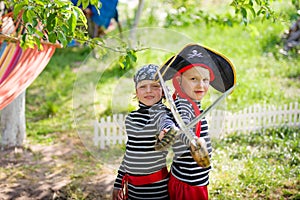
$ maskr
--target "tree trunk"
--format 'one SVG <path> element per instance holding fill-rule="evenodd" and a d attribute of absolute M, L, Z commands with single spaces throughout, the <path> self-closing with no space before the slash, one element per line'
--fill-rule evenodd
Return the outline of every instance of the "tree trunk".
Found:
<path fill-rule="evenodd" d="M 138 6 L 135 16 L 134 22 L 132 27 L 130 31 L 130 38 L 133 42 L 134 44 L 135 40 L 135 37 L 136 29 L 138 25 L 142 12 L 144 5 L 144 0 L 139 0 Z"/>
<path fill-rule="evenodd" d="M 1 148 L 4 149 L 14 147 L 19 147 L 23 146 L 24 141 L 26 137 L 25 115 L 25 114 L 25 91 L 22 93 L 12 102 L 1 111 L 1 117 L 0 121 L 1 133 Z"/>

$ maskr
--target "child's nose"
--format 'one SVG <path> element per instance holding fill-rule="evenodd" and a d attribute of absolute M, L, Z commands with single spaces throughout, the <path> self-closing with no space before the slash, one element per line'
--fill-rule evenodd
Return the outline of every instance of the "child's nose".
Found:
<path fill-rule="evenodd" d="M 198 85 L 200 85 L 198 87 L 202 89 L 210 87 L 209 86 L 209 82 L 208 82 L 204 80 L 201 81 L 200 80 Z"/>
<path fill-rule="evenodd" d="M 147 92 L 151 92 L 151 86 L 147 86 L 146 89 Z"/>
<path fill-rule="evenodd" d="M 198 86 L 203 87 L 205 84 L 203 80 L 199 80 L 201 81 L 198 81 Z"/>

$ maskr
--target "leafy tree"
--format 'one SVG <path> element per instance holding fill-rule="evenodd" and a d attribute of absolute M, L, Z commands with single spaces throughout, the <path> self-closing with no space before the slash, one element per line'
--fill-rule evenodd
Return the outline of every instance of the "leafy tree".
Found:
<path fill-rule="evenodd" d="M 169 0 L 165 0 L 165 3 L 170 5 L 173 8 L 172 11 L 167 13 L 167 17 L 165 27 L 174 26 L 172 25 L 180 26 L 184 26 L 197 23 L 201 21 L 211 25 L 215 23 L 220 24 L 227 26 L 231 26 L 238 23 L 243 23 L 248 26 L 252 19 L 271 20 L 276 21 L 280 17 L 274 10 L 271 5 L 271 3 L 277 1 L 275 0 L 232 0 L 229 4 L 234 10 L 234 14 L 229 13 L 223 14 L 209 13 L 202 9 L 200 1 L 186 0 L 177 0 L 173 1 Z M 288 1 L 295 7 L 295 14 L 299 8 L 299 0 L 292 0 Z"/>
<path fill-rule="evenodd" d="M 45 40 L 51 43 L 58 43 L 65 47 L 74 39 L 78 42 L 89 46 L 93 49 L 96 45 L 105 48 L 102 38 L 91 38 L 88 33 L 87 20 L 85 15 L 82 10 L 86 8 L 90 5 L 93 5 L 100 9 L 101 3 L 97 0 L 79 0 L 76 6 L 69 0 L 13 0 L 6 2 L 7 7 L 13 8 L 14 18 L 21 22 L 26 31 L 22 34 L 20 46 L 24 48 L 33 47 L 36 45 L 41 49 L 41 40 Z M 122 68 L 127 67 L 130 63 L 126 61 L 134 62 L 136 59 L 134 50 L 123 47 L 124 56 L 120 57 L 120 65 Z"/>
<path fill-rule="evenodd" d="M 71 42 L 73 38 L 77 38 L 79 40 L 88 40 L 87 33 L 87 20 L 82 10 L 78 6 L 74 5 L 71 1 L 53 0 L 54 1 L 46 0 L 13 0 L 6 2 L 6 6 L 12 9 L 14 14 L 14 18 L 20 21 L 22 26 L 27 30 L 22 34 L 20 46 L 24 48 L 33 47 L 36 43 L 40 49 L 41 47 L 41 39 L 46 40 L 52 43 L 56 43 L 58 41 L 65 47 Z M 83 8 L 87 7 L 90 3 L 98 6 L 98 0 L 82 0 L 77 3 L 81 4 Z"/>

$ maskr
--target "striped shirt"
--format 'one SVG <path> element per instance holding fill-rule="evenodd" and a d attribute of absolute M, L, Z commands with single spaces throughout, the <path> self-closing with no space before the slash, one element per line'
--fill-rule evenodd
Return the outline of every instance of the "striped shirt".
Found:
<path fill-rule="evenodd" d="M 190 185 L 197 186 L 204 186 L 209 184 L 209 173 L 212 167 L 204 168 L 200 167 L 194 160 L 191 155 L 189 148 L 190 141 L 185 134 L 180 134 L 179 138 L 173 146 L 174 155 L 173 162 L 171 168 L 171 172 L 173 176 L 177 178 L 177 179 Z M 175 104 L 185 124 L 187 124 L 192 121 L 195 117 L 194 111 L 192 105 L 188 100 L 178 97 L 176 98 Z M 211 158 L 212 148 L 210 138 L 208 134 L 208 124 L 205 118 L 202 118 L 201 123 L 201 128 L 200 137 L 204 138 L 206 142 L 209 155 Z M 196 102 L 199 108 L 200 112 L 202 112 L 200 102 Z M 191 131 L 195 135 L 195 126 Z"/>
<path fill-rule="evenodd" d="M 138 110 L 132 112 L 126 117 L 125 122 L 126 131 L 128 139 L 125 154 L 123 160 L 118 171 L 118 174 L 114 184 L 114 189 L 121 189 L 122 179 L 125 173 L 134 176 L 143 176 L 151 174 L 160 170 L 166 166 L 166 161 L 167 151 L 157 151 L 153 148 L 157 139 L 156 134 L 158 134 L 162 129 L 171 127 L 173 123 L 170 111 L 160 101 L 152 106 L 150 107 L 144 105 L 140 103 Z M 144 199 L 142 200 L 151 199 L 155 200 L 162 199 L 168 199 L 168 192 L 167 188 L 168 180 L 168 176 L 165 179 L 158 182 L 141 186 L 135 186 L 129 183 L 128 184 L 128 195 L 129 199 Z"/>

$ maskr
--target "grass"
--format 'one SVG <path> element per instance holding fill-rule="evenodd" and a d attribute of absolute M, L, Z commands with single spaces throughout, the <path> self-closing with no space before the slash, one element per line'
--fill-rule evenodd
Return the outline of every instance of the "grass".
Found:
<path fill-rule="evenodd" d="M 300 138 L 299 133 L 300 129 L 291 129 L 284 127 L 276 129 L 272 129 L 248 134 L 232 134 L 221 140 L 213 141 L 214 150 L 213 157 L 213 169 L 211 175 L 210 195 L 212 199 L 299 199 L 299 180 L 300 175 L 299 156 Z"/>

